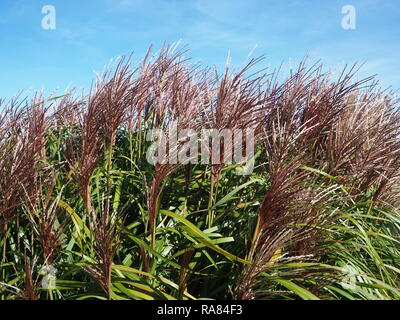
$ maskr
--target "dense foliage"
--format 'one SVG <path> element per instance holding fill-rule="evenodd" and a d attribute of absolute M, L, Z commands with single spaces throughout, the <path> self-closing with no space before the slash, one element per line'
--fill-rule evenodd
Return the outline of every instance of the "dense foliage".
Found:
<path fill-rule="evenodd" d="M 400 228 L 398 191 L 400 167 L 400 114 L 393 93 L 380 90 L 372 78 L 354 82 L 356 67 L 348 68 L 334 78 L 317 64 L 309 68 L 304 63 L 284 77 L 280 72 L 251 71 L 261 59 L 254 59 L 236 72 L 227 68 L 223 74 L 190 63 L 185 57 L 186 51 L 166 46 L 152 57 L 150 53 L 136 66 L 132 66 L 131 59 L 121 59 L 99 76 L 88 95 L 72 91 L 65 95 L 46 98 L 38 94 L 31 100 L 15 98 L 0 104 L 0 299 L 307 299 L 400 299 Z M 199 163 L 149 164 L 146 154 L 152 142 L 145 139 L 152 128 L 166 129 L 174 120 L 180 128 L 253 129 L 255 142 L 254 169 L 250 175 L 238 174 L 248 163 L 205 164 Z"/>

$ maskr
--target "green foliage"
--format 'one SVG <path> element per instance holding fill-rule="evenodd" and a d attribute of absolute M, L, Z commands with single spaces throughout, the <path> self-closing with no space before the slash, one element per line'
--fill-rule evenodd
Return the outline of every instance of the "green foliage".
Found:
<path fill-rule="evenodd" d="M 360 90 L 364 82 L 350 83 L 351 73 L 332 83 L 318 68 L 307 70 L 303 64 L 280 85 L 267 75 L 246 77 L 245 73 L 258 59 L 253 60 L 244 69 L 232 74 L 228 71 L 209 82 L 209 74 L 196 73 L 182 58 L 167 48 L 156 58 L 142 61 L 136 71 L 123 59 L 114 72 L 106 71 L 88 97 L 78 99 L 71 94 L 46 100 L 38 97 L 23 107 L 15 103 L 0 114 L 0 300 L 17 299 L 98 299 L 102 300 L 159 299 L 400 299 L 400 219 L 398 214 L 399 142 L 399 114 L 383 94 Z M 149 130 L 165 126 L 176 118 L 180 127 L 244 129 L 251 124 L 256 129 L 254 169 L 250 175 L 237 175 L 243 164 L 217 166 L 197 163 L 172 166 L 149 164 L 145 157 L 151 143 L 145 139 Z M 56 269 L 54 286 L 47 285 L 49 266 Z"/>

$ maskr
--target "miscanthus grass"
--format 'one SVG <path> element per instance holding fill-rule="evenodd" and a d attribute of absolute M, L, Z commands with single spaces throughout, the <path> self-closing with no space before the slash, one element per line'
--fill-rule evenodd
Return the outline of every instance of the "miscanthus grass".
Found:
<path fill-rule="evenodd" d="M 276 71 L 256 69 L 263 57 L 251 60 L 241 69 L 226 68 L 223 73 L 192 63 L 187 57 L 187 50 L 168 46 L 153 54 L 149 48 L 145 58 L 134 64 L 132 57 L 123 58 L 108 67 L 94 82 L 89 93 L 73 90 L 64 95 L 47 97 L 37 94 L 30 100 L 18 98 L 0 101 L 0 299 L 217 299 L 400 299 L 400 220 L 399 216 L 400 132 L 400 114 L 394 93 L 380 89 L 374 78 L 354 81 L 358 66 L 347 67 L 335 78 L 320 65 L 307 66 L 304 62 L 284 77 Z M 254 130 L 253 171 L 247 175 L 236 174 L 245 164 L 219 163 L 148 163 L 146 155 L 151 143 L 146 138 L 152 129 L 167 129 L 172 122 L 180 129 Z M 229 156 L 223 146 L 229 142 L 224 137 L 219 155 L 222 160 Z M 186 152 L 182 142 L 173 150 L 178 154 Z"/>

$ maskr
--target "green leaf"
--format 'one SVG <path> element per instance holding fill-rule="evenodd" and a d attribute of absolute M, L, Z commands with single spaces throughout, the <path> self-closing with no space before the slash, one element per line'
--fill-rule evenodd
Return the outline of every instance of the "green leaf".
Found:
<path fill-rule="evenodd" d="M 244 264 L 251 264 L 247 261 L 232 254 L 221 248 L 217 245 L 203 232 L 199 228 L 182 216 L 173 212 L 166 210 L 160 210 L 160 213 L 171 217 L 180 222 L 186 226 L 185 231 L 187 232 L 197 240 L 206 246 L 215 251 L 223 255 L 230 260 L 240 262 Z"/>
<path fill-rule="evenodd" d="M 230 192 L 217 202 L 212 208 L 213 209 L 217 208 L 219 206 L 223 205 L 234 198 L 234 195 L 247 186 L 257 182 L 261 182 L 261 180 L 259 179 L 253 179 L 237 187 Z"/>
<path fill-rule="evenodd" d="M 304 300 L 320 300 L 320 299 L 309 291 L 301 287 L 289 280 L 279 279 L 273 279 L 273 281 L 283 286 L 297 295 Z"/>

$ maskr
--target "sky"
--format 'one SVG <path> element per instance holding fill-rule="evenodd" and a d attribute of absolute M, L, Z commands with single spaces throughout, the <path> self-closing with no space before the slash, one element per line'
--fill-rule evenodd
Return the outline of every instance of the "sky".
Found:
<path fill-rule="evenodd" d="M 21 91 L 28 95 L 37 90 L 64 92 L 68 87 L 89 88 L 97 72 L 101 72 L 111 59 L 133 52 L 133 62 L 141 59 L 151 44 L 158 50 L 165 42 L 172 43 L 180 40 L 183 45 L 187 44 L 193 61 L 210 66 L 215 65 L 220 71 L 224 67 L 228 53 L 234 67 L 242 66 L 251 51 L 253 56 L 265 55 L 264 65 L 274 68 L 281 64 L 294 65 L 307 55 L 310 63 L 319 60 L 329 69 L 338 70 L 346 64 L 364 63 L 359 74 L 360 78 L 375 74 L 384 87 L 400 88 L 400 0 L 298 0 L 96 0 L 0 0 L 0 98 L 9 98 Z M 55 8 L 56 28 L 52 30 L 43 29 L 41 20 L 47 16 L 41 11 L 44 5 L 51 5 Z M 351 4 L 355 10 L 355 29 L 343 29 L 341 20 L 347 15 L 342 12 L 342 7 Z"/>

